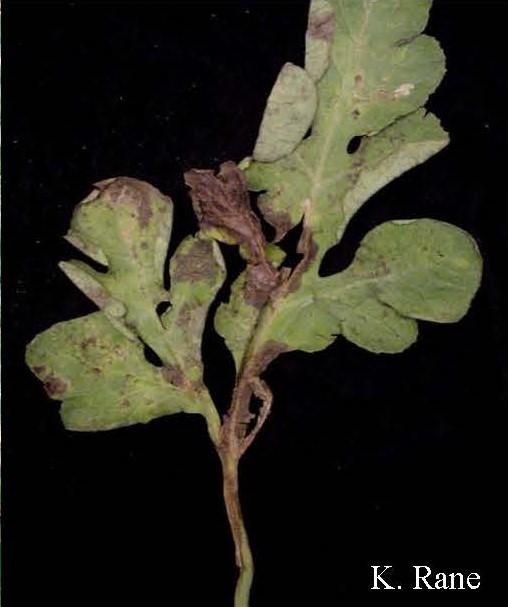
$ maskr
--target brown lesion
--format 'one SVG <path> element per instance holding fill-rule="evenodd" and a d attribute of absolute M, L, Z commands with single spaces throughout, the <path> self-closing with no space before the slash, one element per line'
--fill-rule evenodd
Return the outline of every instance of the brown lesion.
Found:
<path fill-rule="evenodd" d="M 270 411 L 273 397 L 268 386 L 260 377 L 269 364 L 279 355 L 289 349 L 285 344 L 274 341 L 268 341 L 259 352 L 251 356 L 246 362 L 238 378 L 233 394 L 231 405 L 225 417 L 221 432 L 219 450 L 233 453 L 238 460 L 252 442 L 264 423 Z M 256 417 L 250 410 L 251 402 L 254 395 L 262 401 L 261 408 Z M 248 433 L 248 428 L 255 417 L 256 421 L 253 429 Z"/>
<path fill-rule="evenodd" d="M 83 351 L 84 350 L 88 349 L 88 347 L 97 345 L 97 339 L 95 336 L 91 336 L 84 339 L 80 342 L 80 347 Z"/>
<path fill-rule="evenodd" d="M 245 176 L 233 161 L 222 163 L 217 175 L 211 170 L 193 169 L 185 173 L 185 182 L 191 189 L 190 194 L 201 230 L 216 229 L 223 233 L 228 242 L 241 245 L 246 252 L 247 262 L 246 279 L 244 287 L 244 294 L 247 302 L 260 308 L 266 301 L 273 290 L 280 282 L 279 273 L 266 257 L 266 241 L 259 218 L 252 210 Z"/>
<path fill-rule="evenodd" d="M 169 198 L 161 193 L 155 188 L 146 182 L 127 177 L 117 177 L 115 178 L 103 180 L 94 184 L 97 192 L 96 196 L 90 195 L 84 202 L 90 202 L 96 199 L 99 195 L 104 197 L 111 206 L 127 205 L 131 205 L 135 208 L 138 223 L 142 227 L 147 227 L 153 215 L 152 202 L 152 198 L 154 195 L 158 198 L 170 202 Z"/>
<path fill-rule="evenodd" d="M 56 375 L 51 373 L 43 379 L 43 384 L 46 391 L 48 395 L 54 398 L 57 398 L 61 396 L 66 392 L 68 388 L 68 384 L 62 379 Z"/>
<path fill-rule="evenodd" d="M 280 273 L 274 269 L 268 261 L 267 263 L 249 264 L 246 271 L 246 279 L 244 287 L 244 294 L 246 302 L 258 308 L 262 307 L 272 292 L 280 283 Z"/>
<path fill-rule="evenodd" d="M 183 329 L 188 329 L 190 325 L 192 318 L 193 306 L 188 303 L 184 303 L 178 312 L 175 322 L 177 326 Z"/>
<path fill-rule="evenodd" d="M 255 260 L 263 259 L 265 242 L 258 216 L 252 211 L 244 173 L 231 160 L 222 164 L 217 175 L 211 170 L 192 169 L 186 172 L 184 176 L 186 184 L 191 188 L 190 194 L 201 229 L 216 228 L 226 233 L 229 239 L 237 244 L 245 245 L 249 252 L 249 257 Z"/>
<path fill-rule="evenodd" d="M 176 281 L 188 281 L 213 280 L 218 272 L 217 264 L 213 254 L 212 245 L 210 241 L 196 239 L 192 244 L 188 252 L 175 258 L 171 268 L 171 278 Z"/>
<path fill-rule="evenodd" d="M 185 375 L 181 368 L 179 366 L 166 364 L 161 370 L 161 373 L 164 380 L 170 384 L 174 385 L 176 387 L 184 387 L 187 383 Z"/>
<path fill-rule="evenodd" d="M 68 389 L 68 383 L 53 372 L 51 369 L 44 365 L 37 365 L 30 368 L 34 373 L 43 383 L 44 388 L 49 396 L 53 398 L 57 398 L 65 393 Z"/>
<path fill-rule="evenodd" d="M 311 13 L 308 25 L 307 33 L 312 38 L 323 40 L 327 42 L 332 42 L 335 28 L 335 15 L 333 9 L 330 10 L 325 10 Z"/>
<path fill-rule="evenodd" d="M 289 214 L 283 211 L 276 211 L 267 206 L 262 208 L 263 215 L 266 220 L 276 231 L 274 242 L 279 242 L 295 225 Z"/>

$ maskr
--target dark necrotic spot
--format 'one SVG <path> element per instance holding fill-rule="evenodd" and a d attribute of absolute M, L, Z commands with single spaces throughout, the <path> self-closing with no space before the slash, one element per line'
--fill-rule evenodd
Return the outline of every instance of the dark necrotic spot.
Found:
<path fill-rule="evenodd" d="M 50 375 L 46 377 L 44 382 L 44 386 L 48 395 L 53 396 L 57 396 L 61 395 L 66 392 L 67 386 L 66 382 L 54 374 L 50 374 Z"/>

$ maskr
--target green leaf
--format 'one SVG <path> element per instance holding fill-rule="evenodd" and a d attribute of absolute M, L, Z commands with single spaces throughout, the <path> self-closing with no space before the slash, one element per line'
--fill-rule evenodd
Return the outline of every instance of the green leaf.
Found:
<path fill-rule="evenodd" d="M 104 311 L 114 325 L 132 339 L 136 339 L 138 335 L 151 346 L 165 363 L 176 364 L 175 358 L 156 311 L 156 307 L 160 302 L 168 300 L 168 294 L 163 285 L 163 269 L 172 223 L 172 201 L 146 182 L 120 176 L 97 183 L 95 190 L 75 208 L 67 238 L 87 254 L 92 251 L 105 261 L 108 271 L 104 273 L 97 271 L 80 261 L 61 262 L 60 267 L 75 284 Z"/>
<path fill-rule="evenodd" d="M 233 356 L 236 368 L 238 372 L 241 366 L 242 360 L 250 340 L 260 312 L 258 307 L 248 302 L 245 294 L 246 280 L 246 273 L 244 270 L 231 286 L 231 290 L 229 301 L 220 305 L 216 312 L 214 324 L 216 330 L 224 339 Z"/>
<path fill-rule="evenodd" d="M 185 375 L 193 382 L 202 380 L 201 340 L 209 307 L 225 278 L 225 266 L 219 247 L 213 240 L 190 236 L 181 241 L 170 262 L 170 273 L 171 283 L 170 296 L 171 306 L 162 318 L 162 322 L 172 342 L 174 354 L 181 369 L 185 370 Z"/>
<path fill-rule="evenodd" d="M 300 142 L 310 126 L 314 117 L 317 105 L 317 97 L 315 85 L 310 77 L 304 69 L 287 62 L 283 67 L 269 97 L 253 153 L 254 159 L 264 162 L 271 162 L 291 153 Z"/>
<path fill-rule="evenodd" d="M 308 24 L 306 35 L 306 46 L 305 69 L 314 81 L 319 81 L 329 66 L 329 56 L 333 41 L 335 26 L 335 13 L 332 5 L 326 0 L 315 0 L 311 2 L 309 11 Z"/>
<path fill-rule="evenodd" d="M 179 411 L 200 412 L 206 417 L 212 437 L 218 437 L 219 418 L 203 382 L 201 340 L 208 309 L 223 281 L 225 274 L 224 263 L 217 243 L 202 235 L 190 236 L 183 240 L 170 263 L 171 291 L 164 289 L 163 270 L 171 231 L 172 205 L 171 200 L 145 182 L 122 177 L 100 182 L 88 197 L 76 207 L 67 239 L 87 255 L 107 266 L 107 271 L 101 272 L 80 261 L 61 262 L 60 266 L 70 279 L 101 309 L 100 313 L 58 324 L 38 336 L 29 346 L 27 356 L 28 364 L 45 383 L 51 396 L 64 401 L 62 417 L 67 427 L 84 430 L 104 429 L 146 421 L 158 416 Z M 164 365 L 157 369 L 145 359 L 143 352 L 146 345 L 157 354 Z M 171 301 L 171 306 L 160 318 L 157 308 L 160 303 Z"/>
<path fill-rule="evenodd" d="M 369 196 L 395 176 L 421 162 L 446 145 L 447 137 L 433 117 L 427 120 L 421 111 L 405 121 L 395 122 L 419 109 L 439 83 L 444 73 L 444 55 L 434 38 L 419 34 L 425 26 L 431 2 L 427 0 L 317 0 L 310 5 L 306 65 L 313 79 L 317 80 L 318 104 L 310 136 L 299 144 L 295 150 L 275 162 L 265 163 L 254 160 L 247 164 L 246 173 L 250 189 L 263 192 L 258 201 L 265 218 L 276 228 L 279 239 L 301 220 L 306 206 L 306 219 L 318 248 L 317 260 L 321 258 L 342 232 L 351 214 L 350 209 L 343 207 L 355 199 L 354 211 L 367 198 L 354 190 L 357 183 L 369 183 Z M 365 139 L 361 153 L 348 154 L 347 147 L 352 138 L 364 135 Z M 271 121 L 274 137 L 288 116 L 282 116 L 278 125 Z M 368 149 L 378 152 L 373 162 L 365 158 Z M 263 137 L 270 138 L 265 127 Z M 288 114 L 292 110 L 289 103 L 286 109 Z"/>
<path fill-rule="evenodd" d="M 273 112 L 269 100 L 260 132 L 261 141 L 274 151 L 268 163 L 256 153 L 241 163 L 250 190 L 261 192 L 257 203 L 266 220 L 276 228 L 276 242 L 301 221 L 304 227 L 297 250 L 303 257 L 293 270 L 285 269 L 280 283 L 258 315 L 242 293 L 245 277 L 241 275 L 232 287 L 230 301 L 218 307 L 216 326 L 232 352 L 238 369 L 246 358 L 263 360 L 258 372 L 276 352 L 299 349 L 311 352 L 325 348 L 340 333 L 356 344 L 374 352 L 401 352 L 417 339 L 417 319 L 451 322 L 463 316 L 479 284 L 482 262 L 472 239 L 459 229 L 426 219 L 396 231 L 396 223 L 385 224 L 367 236 L 351 268 L 334 277 L 320 278 L 319 265 L 326 251 L 340 240 L 351 218 L 365 201 L 393 179 L 421 163 L 445 147 L 450 139 L 436 118 L 422 107 L 445 73 L 444 55 L 435 39 L 422 34 L 428 18 L 431 0 L 313 0 L 310 5 L 306 43 L 305 69 L 316 88 L 318 99 L 309 137 L 304 138 L 308 115 L 291 132 L 291 150 L 276 149 L 279 135 L 298 112 L 292 107 L 305 101 L 294 96 L 293 84 L 279 77 L 271 94 L 288 100 Z M 375 259 L 390 266 L 390 277 L 370 276 Z M 445 246 L 444 258 L 425 257 L 425 246 L 438 255 Z M 350 144 L 354 137 L 362 138 L 358 147 L 351 151 Z M 441 249 L 436 247 L 435 234 L 444 239 Z M 373 254 L 370 270 L 365 262 L 369 250 Z M 385 233 L 393 250 L 388 254 Z M 297 144 L 295 132 L 302 133 Z"/>
<path fill-rule="evenodd" d="M 339 274 L 323 278 L 307 275 L 300 288 L 277 304 L 277 313 L 264 330 L 263 343 L 274 341 L 285 344 L 288 350 L 317 351 L 329 345 L 337 335 L 341 334 L 356 345 L 373 352 L 395 353 L 404 350 L 417 339 L 417 319 L 443 323 L 455 322 L 464 316 L 480 283 L 482 262 L 475 242 L 467 233 L 452 225 L 431 219 L 386 222 L 371 231 L 364 239 L 350 267 Z"/>
<path fill-rule="evenodd" d="M 66 427 L 71 430 L 86 431 L 106 430 L 138 423 L 145 423 L 157 417 L 183 411 L 191 413 L 205 413 L 206 395 L 201 395 L 201 403 L 198 396 L 174 385 L 169 371 L 165 368 L 157 368 L 147 363 L 144 357 L 142 344 L 130 340 L 113 326 L 104 313 L 98 312 L 84 317 L 56 324 L 36 337 L 27 347 L 26 362 L 43 383 L 50 398 L 63 401 L 61 416 Z"/>

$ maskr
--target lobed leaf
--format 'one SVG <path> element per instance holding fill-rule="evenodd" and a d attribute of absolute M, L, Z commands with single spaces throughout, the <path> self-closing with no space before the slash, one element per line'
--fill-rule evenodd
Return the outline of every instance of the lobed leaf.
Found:
<path fill-rule="evenodd" d="M 171 341 L 178 365 L 184 371 L 187 378 L 192 382 L 201 381 L 203 372 L 201 353 L 202 336 L 209 307 L 225 278 L 225 266 L 219 247 L 214 241 L 190 235 L 180 243 L 170 262 L 171 289 L 169 294 L 171 306 L 162 317 L 162 322 Z"/>
<path fill-rule="evenodd" d="M 317 351 L 327 346 L 340 334 L 357 345 L 372 352 L 395 353 L 408 348 L 417 338 L 417 319 L 442 323 L 456 322 L 464 316 L 480 283 L 482 263 L 475 241 L 465 231 L 446 223 L 429 219 L 387 222 L 370 231 L 362 242 L 350 267 L 338 274 L 323 278 L 309 275 L 305 278 L 301 288 L 277 303 L 277 309 L 272 321 L 265 328 L 262 341 L 266 343 L 275 342 L 285 344 L 287 350 Z"/>
<path fill-rule="evenodd" d="M 68 239 L 86 253 L 91 250 L 98 251 L 108 269 L 106 273 L 99 272 L 80 261 L 61 262 L 60 267 L 66 274 L 110 319 L 115 326 L 131 339 L 140 338 L 151 345 L 163 362 L 170 364 L 177 363 L 156 311 L 156 306 L 163 301 L 168 301 L 168 294 L 163 285 L 163 268 L 172 225 L 172 201 L 146 182 L 124 177 L 105 180 L 95 185 L 96 189 L 83 201 L 77 205 L 72 218 Z"/>
<path fill-rule="evenodd" d="M 97 271 L 81 261 L 62 262 L 60 266 L 70 279 L 101 309 L 100 313 L 58 324 L 36 337 L 27 349 L 27 362 L 37 376 L 44 381 L 50 396 L 65 401 L 60 413 L 67 428 L 82 430 L 106 429 L 150 420 L 158 416 L 181 411 L 202 413 L 206 417 L 213 435 L 218 436 L 219 418 L 202 380 L 201 340 L 208 309 L 223 281 L 225 274 L 224 263 L 217 244 L 203 235 L 191 236 L 183 240 L 170 263 L 171 291 L 164 289 L 163 270 L 171 231 L 172 205 L 170 199 L 145 182 L 122 177 L 100 182 L 92 193 L 76 207 L 67 239 L 86 254 L 107 267 L 107 272 Z M 144 358 L 144 349 L 148 345 L 161 359 L 162 367 L 156 368 Z M 160 317 L 157 310 L 159 303 L 171 301 L 171 307 Z"/>
<path fill-rule="evenodd" d="M 142 344 L 130 340 L 112 325 L 104 313 L 97 312 L 84 317 L 59 323 L 35 337 L 27 348 L 26 360 L 35 375 L 42 381 L 49 396 L 54 399 L 63 401 L 61 416 L 66 427 L 71 430 L 84 431 L 106 430 L 138 423 L 145 423 L 160 416 L 179 412 L 204 413 L 206 395 L 202 395 L 201 400 L 189 392 L 174 385 L 169 370 L 165 367 L 157 368 L 147 363 L 144 357 Z"/>
<path fill-rule="evenodd" d="M 347 153 L 347 147 L 353 137 L 366 136 L 365 147 L 385 147 L 383 173 L 396 175 L 423 161 L 446 144 L 448 138 L 436 123 L 429 133 L 421 129 L 419 142 L 424 149 L 414 154 L 405 152 L 404 147 L 414 136 L 414 123 L 408 121 L 394 126 L 394 132 L 387 131 L 396 121 L 420 108 L 439 83 L 445 71 L 443 54 L 435 39 L 420 34 L 425 26 L 431 0 L 313 0 L 309 13 L 306 65 L 313 79 L 317 81 L 318 103 L 311 134 L 292 152 L 274 162 L 258 162 L 255 157 L 245 169 L 250 189 L 263 192 L 258 201 L 265 218 L 276 228 L 279 239 L 302 219 L 305 204 L 309 207 L 306 218 L 319 248 L 318 259 L 323 256 L 327 248 L 333 245 L 349 219 L 343 208 L 345 198 L 359 180 L 369 180 L 367 173 L 373 169 L 371 164 L 363 163 L 360 155 Z M 274 137 L 287 116 L 273 126 Z M 375 184 L 377 189 L 389 181 L 388 177 Z M 400 157 L 409 156 L 401 167 Z M 376 135 L 385 129 L 380 142 Z M 264 128 L 263 140 L 269 138 Z M 420 113 L 414 120 L 423 120 Z"/>
<path fill-rule="evenodd" d="M 296 144 L 293 137 L 290 152 L 277 147 L 281 133 L 292 118 L 290 137 L 305 131 L 309 116 L 296 120 L 291 104 L 293 83 L 279 77 L 271 94 L 279 98 L 285 94 L 288 102 L 273 113 L 270 96 L 253 157 L 242 162 L 249 189 L 261 192 L 257 204 L 265 217 L 277 230 L 276 241 L 302 220 L 303 230 L 298 250 L 304 258 L 271 295 L 261 313 L 257 314 L 242 295 L 242 275 L 233 286 L 230 301 L 220 306 L 215 324 L 232 352 L 238 369 L 246 356 L 261 359 L 260 371 L 277 352 L 298 349 L 312 352 L 328 346 L 339 333 L 359 346 L 374 352 L 400 352 L 417 340 L 417 319 L 452 323 L 464 314 L 479 284 L 482 262 L 473 240 L 458 228 L 430 220 L 420 220 L 412 224 L 387 223 L 370 233 L 364 240 L 350 269 L 335 276 L 322 279 L 318 274 L 320 262 L 328 248 L 340 240 L 352 215 L 378 190 L 405 171 L 420 164 L 447 145 L 449 139 L 436 118 L 422 107 L 445 73 L 444 56 L 436 40 L 423 34 L 432 0 L 313 0 L 310 5 L 306 43 L 305 68 L 317 91 L 318 101 L 310 136 Z M 274 152 L 264 158 L 256 152 L 259 145 Z M 354 137 L 362 137 L 358 148 L 348 149 Z"/>

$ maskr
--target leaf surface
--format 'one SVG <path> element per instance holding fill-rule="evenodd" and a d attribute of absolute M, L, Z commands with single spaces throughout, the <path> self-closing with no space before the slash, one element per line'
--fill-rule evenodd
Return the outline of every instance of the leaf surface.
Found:
<path fill-rule="evenodd" d="M 122 177 L 100 182 L 92 193 L 76 207 L 67 238 L 72 244 L 107 268 L 104 273 L 81 261 L 62 262 L 60 266 L 70 279 L 100 308 L 102 312 L 55 325 L 37 337 L 28 348 L 26 360 L 37 376 L 43 380 L 51 397 L 65 401 L 61 413 L 66 427 L 82 430 L 106 429 L 150 420 L 157 416 L 182 411 L 203 413 L 217 434 L 219 422 L 217 414 L 202 380 L 201 340 L 208 309 L 224 279 L 225 273 L 224 263 L 217 243 L 204 235 L 190 236 L 181 242 L 170 263 L 170 293 L 164 287 L 164 264 L 171 231 L 172 201 L 146 182 Z M 155 367 L 143 356 L 146 346 L 160 358 L 162 367 Z M 162 302 L 171 303 L 169 309 L 160 316 L 157 308 Z"/>
<path fill-rule="evenodd" d="M 319 249 L 318 258 L 322 258 L 327 249 L 335 243 L 350 217 L 352 209 L 343 206 L 355 198 L 354 210 L 368 198 L 354 193 L 357 183 L 370 183 L 369 196 L 396 175 L 420 163 L 446 145 L 448 138 L 434 118 L 426 120 L 422 111 L 412 119 L 396 124 L 397 120 L 418 110 L 438 85 L 445 71 L 443 53 L 434 39 L 421 33 L 426 23 L 431 1 L 427 0 L 316 0 L 311 3 L 306 41 L 307 47 L 306 66 L 312 79 L 317 81 L 318 102 L 310 136 L 299 144 L 295 150 L 274 162 L 260 162 L 255 157 L 245 169 L 250 189 L 263 192 L 259 198 L 259 206 L 265 217 L 276 229 L 278 239 L 300 221 L 307 204 L 307 220 Z M 352 138 L 365 135 L 362 153 L 347 154 L 348 145 Z M 377 162 L 368 162 L 365 157 L 367 149 L 377 151 Z M 272 127 L 275 138 L 282 120 Z M 269 135 L 264 127 L 262 140 L 267 140 Z M 380 169 L 385 179 L 378 178 Z M 382 158 L 383 164 L 381 170 L 378 165 Z"/>
<path fill-rule="evenodd" d="M 253 357 L 263 361 L 260 370 L 277 352 L 299 349 L 311 352 L 327 347 L 338 334 L 372 352 L 401 352 L 417 339 L 417 319 L 452 323 L 464 314 L 479 284 L 482 261 L 472 238 L 456 227 L 426 219 L 411 224 L 385 223 L 365 237 L 351 268 L 333 277 L 319 277 L 319 265 L 326 251 L 340 240 L 351 218 L 368 199 L 393 179 L 431 157 L 450 141 L 437 118 L 422 107 L 445 73 L 444 56 L 437 42 L 423 33 L 432 1 L 428 0 L 313 0 L 310 5 L 306 42 L 305 69 L 316 90 L 317 104 L 309 137 L 291 141 L 291 150 L 277 146 L 288 120 L 292 120 L 291 136 L 308 130 L 308 115 L 297 120 L 298 112 L 292 110 L 293 83 L 279 77 L 271 94 L 287 101 L 274 111 L 269 100 L 253 156 L 241 162 L 250 189 L 259 192 L 258 205 L 266 220 L 276 228 L 276 242 L 300 222 L 304 225 L 297 251 L 303 258 L 274 290 L 262 311 L 257 314 L 242 293 L 243 275 L 233 284 L 230 300 L 218 308 L 215 325 L 232 352 L 238 369 L 245 360 Z M 259 145 L 274 152 L 264 158 L 256 152 Z M 360 138 L 357 147 L 351 147 L 354 138 Z"/>
<path fill-rule="evenodd" d="M 160 416 L 180 412 L 203 412 L 205 406 L 196 397 L 172 384 L 171 374 L 165 367 L 157 368 L 147 363 L 144 357 L 142 344 L 128 339 L 124 334 L 114 327 L 104 313 L 97 312 L 87 316 L 56 324 L 36 337 L 27 347 L 27 363 L 38 378 L 42 381 L 49 396 L 54 399 L 63 401 L 61 416 L 66 427 L 71 430 L 84 431 L 106 430 L 138 423 L 145 423 Z"/>
<path fill-rule="evenodd" d="M 329 345 L 337 335 L 342 335 L 360 347 L 376 353 L 394 353 L 403 351 L 417 339 L 417 319 L 442 323 L 456 322 L 464 316 L 480 283 L 482 266 L 481 256 L 473 239 L 465 231 L 446 223 L 429 219 L 414 220 L 386 222 L 369 232 L 363 240 L 351 265 L 343 272 L 324 278 L 311 275 L 304 278 L 302 287 L 278 302 L 271 321 L 267 323 L 262 339 L 264 343 L 276 342 L 285 344 L 288 350 L 317 351 Z"/>

